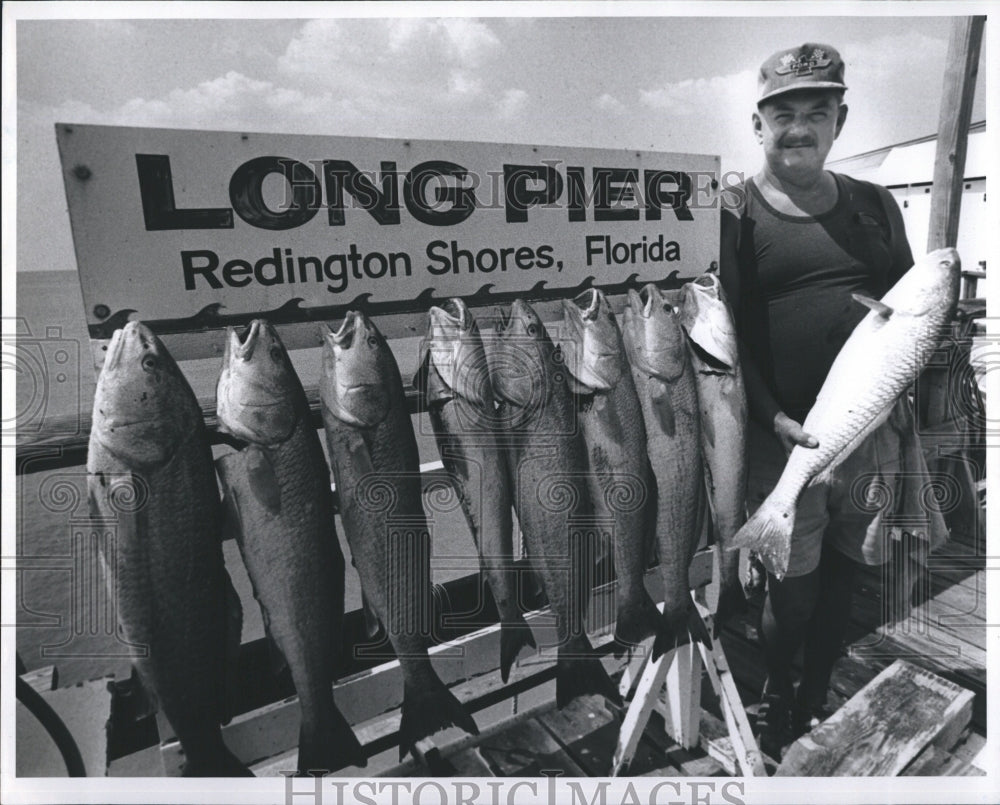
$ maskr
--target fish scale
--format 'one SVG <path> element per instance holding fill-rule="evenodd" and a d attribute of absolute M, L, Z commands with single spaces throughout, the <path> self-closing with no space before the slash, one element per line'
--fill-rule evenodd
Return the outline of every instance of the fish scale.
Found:
<path fill-rule="evenodd" d="M 623 339 L 641 406 L 647 437 L 647 450 L 657 490 L 655 529 L 664 588 L 663 624 L 654 643 L 654 656 L 688 641 L 692 635 L 710 645 L 710 637 L 691 600 L 688 570 L 698 543 L 704 494 L 698 400 L 695 382 L 684 334 L 676 313 L 655 285 L 647 284 L 640 293 L 630 290 L 628 303 L 624 311 Z"/>
<path fill-rule="evenodd" d="M 323 350 L 323 376 L 320 388 L 325 433 L 340 502 L 341 516 L 365 598 L 384 627 L 402 669 L 404 689 L 400 726 L 400 759 L 421 739 L 452 724 L 477 735 L 476 723 L 436 674 L 428 655 L 432 609 L 430 567 L 430 536 L 422 503 L 418 453 L 398 366 L 383 336 L 364 314 L 351 311 L 336 334 L 327 328 Z"/>
<path fill-rule="evenodd" d="M 233 664 L 240 644 L 241 607 L 224 565 L 221 542 L 221 509 L 208 439 L 196 397 L 162 343 L 141 322 L 131 322 L 113 335 L 96 389 L 87 463 L 90 513 L 113 523 L 114 551 L 102 551 L 107 586 L 125 639 L 148 653 L 134 661 L 141 680 L 170 723 L 185 753 L 185 776 L 247 776 L 252 774 L 223 744 L 220 725 L 229 719 Z"/>
<path fill-rule="evenodd" d="M 878 301 L 856 296 L 855 300 L 871 308 L 841 348 L 803 425 L 803 430 L 817 439 L 817 448 L 794 447 L 774 489 L 734 539 L 733 546 L 754 548 L 770 559 L 779 578 L 787 569 L 797 502 L 807 484 L 824 482 L 842 461 L 887 418 L 895 402 L 915 379 L 928 360 L 956 306 L 960 276 L 960 260 L 957 252 L 951 248 L 933 251 L 916 264 Z"/>
<path fill-rule="evenodd" d="M 334 511 L 328 471 L 317 433 L 311 424 L 308 401 L 276 331 L 266 322 L 256 319 L 242 338 L 230 327 L 217 391 L 219 428 L 249 442 L 241 450 L 219 457 L 217 464 L 235 536 L 263 614 L 268 636 L 288 665 L 299 701 L 301 716 L 298 759 L 299 772 L 333 770 L 349 765 L 366 766 L 367 758 L 354 733 L 334 703 L 332 689 L 343 616 L 345 562 L 334 527 Z"/>
<path fill-rule="evenodd" d="M 647 538 L 653 526 L 651 514 L 655 498 L 646 450 L 647 441 L 640 403 L 625 357 L 621 334 L 608 302 L 599 290 L 589 290 L 572 301 L 563 301 L 564 319 L 569 334 L 564 343 L 567 353 L 566 365 L 572 376 L 579 421 L 588 455 L 588 480 L 595 514 L 609 523 L 617 587 L 616 592 L 617 612 L 615 636 L 623 644 L 636 644 L 657 632 L 662 623 L 658 610 L 645 588 L 646 551 Z"/>
<path fill-rule="evenodd" d="M 706 485 L 712 516 L 714 542 L 719 546 L 720 588 L 714 623 L 717 632 L 723 623 L 746 610 L 746 602 L 739 576 L 739 553 L 728 549 L 735 535 L 746 519 L 747 456 L 746 451 L 748 416 L 747 400 L 739 357 L 738 343 L 732 316 L 718 274 L 708 273 L 683 286 L 680 307 L 681 323 L 687 333 L 700 410 L 702 452 L 704 460 Z"/>
<path fill-rule="evenodd" d="M 588 537 L 578 518 L 590 519 L 591 503 L 586 480 L 587 459 L 567 381 L 561 353 L 557 351 L 536 312 L 527 303 L 516 299 L 505 322 L 503 315 L 497 336 L 492 381 L 500 406 L 499 414 L 514 487 L 514 505 L 533 566 L 538 572 L 557 625 L 556 699 L 560 708 L 581 693 L 599 693 L 620 704 L 620 695 L 590 644 L 583 619 L 590 591 Z"/>
<path fill-rule="evenodd" d="M 520 609 L 514 562 L 511 483 L 505 454 L 496 430 L 497 420 L 485 348 L 475 320 L 460 298 L 448 300 L 444 307 L 432 307 L 429 312 L 428 331 L 421 348 L 422 360 L 413 384 L 422 390 L 443 464 L 456 490 L 480 558 L 480 565 L 497 607 L 501 622 L 500 649 L 501 680 L 506 683 L 512 663 L 525 645 L 535 646 L 535 641 Z"/>

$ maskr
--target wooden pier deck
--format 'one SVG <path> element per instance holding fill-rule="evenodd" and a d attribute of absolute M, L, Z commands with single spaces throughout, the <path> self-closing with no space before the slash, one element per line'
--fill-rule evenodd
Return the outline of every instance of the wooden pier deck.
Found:
<path fill-rule="evenodd" d="M 985 556 L 968 541 L 953 540 L 932 555 L 923 587 L 927 594 L 903 621 L 891 622 L 882 568 L 868 568 L 858 574 L 848 644 L 834 671 L 827 705 L 835 712 L 897 659 L 902 659 L 959 685 L 974 694 L 971 723 L 948 748 L 930 747 L 908 765 L 903 775 L 954 776 L 983 774 L 986 723 Z M 553 680 L 513 701 L 514 714 L 485 730 L 478 740 L 462 738 L 450 749 L 446 744 L 426 758 L 365 770 L 371 776 L 537 776 L 550 771 L 569 776 L 608 776 L 618 736 L 620 713 L 598 696 L 581 697 L 560 711 L 555 709 Z M 717 702 L 707 681 L 702 686 L 702 744 L 692 749 L 681 748 L 667 736 L 662 718 L 654 712 L 627 776 L 732 776 L 732 762 L 718 757 L 718 741 L 710 740 L 726 734 Z M 720 639 L 745 705 L 757 702 L 765 673 L 757 632 L 761 602 L 758 597 L 745 616 L 725 628 Z M 294 762 L 294 752 L 256 766 L 257 774 L 275 773 Z"/>
<path fill-rule="evenodd" d="M 901 658 L 974 692 L 971 724 L 949 750 L 934 748 L 915 759 L 903 774 L 950 776 L 980 774 L 986 730 L 986 627 L 985 612 L 986 564 L 983 552 L 969 539 L 950 540 L 930 557 L 925 579 L 917 585 L 926 594 L 905 620 L 892 622 L 885 578 L 888 568 L 867 568 L 858 574 L 854 595 L 852 620 L 845 649 L 834 670 L 827 706 L 834 712 L 896 660 Z M 448 758 L 458 775 L 513 776 L 537 774 L 546 769 L 559 769 L 567 776 L 607 776 L 617 739 L 619 719 L 601 697 L 583 697 L 559 712 L 550 705 Z M 702 685 L 704 716 L 702 746 L 687 751 L 667 738 L 662 718 L 654 712 L 628 776 L 728 776 L 731 772 L 711 755 L 707 740 L 724 732 L 718 705 L 707 681 Z M 757 638 L 761 601 L 758 597 L 744 617 L 723 629 L 721 641 L 745 705 L 756 703 L 764 678 L 763 656 Z M 449 772 L 447 767 L 431 770 L 421 763 L 388 770 L 388 774 L 420 775 Z"/>
<path fill-rule="evenodd" d="M 515 666 L 509 686 L 502 685 L 497 671 L 488 671 L 496 646 L 470 642 L 479 650 L 467 652 L 465 672 L 446 664 L 456 696 L 470 705 L 482 732 L 477 738 L 452 729 L 436 735 L 422 757 L 399 761 L 397 742 L 398 711 L 350 719 L 370 758 L 367 768 L 342 768 L 336 776 L 352 777 L 535 776 L 558 772 L 565 776 L 609 776 L 623 714 L 599 696 L 582 696 L 560 711 L 555 708 L 554 667 L 530 664 Z M 835 712 L 898 658 L 973 692 L 971 722 L 946 746 L 929 746 L 902 770 L 902 775 L 982 775 L 986 727 L 986 641 L 985 596 L 987 565 L 982 545 L 957 538 L 930 557 L 923 598 L 900 623 L 890 621 L 882 568 L 869 568 L 858 574 L 848 644 L 834 671 L 827 705 Z M 653 712 L 626 776 L 732 776 L 737 773 L 719 705 L 707 678 L 702 677 L 700 745 L 686 750 L 669 738 L 661 714 Z M 226 728 L 227 742 L 263 777 L 291 772 L 296 764 L 297 705 L 292 696 L 253 710 Z M 158 742 L 155 723 L 146 719 L 131 731 L 111 730 L 106 773 L 111 776 L 176 774 L 182 761 L 175 741 Z M 720 640 L 742 701 L 752 709 L 764 679 L 764 664 L 756 633 L 761 601 L 756 599 L 747 614 L 724 629 Z M 88 707 L 120 727 L 131 720 L 118 712 L 123 706 L 121 682 L 112 682 L 102 694 L 95 686 L 55 690 L 51 693 L 89 698 Z M 596 640 L 611 675 L 623 672 L 628 658 L 614 658 L 606 636 Z M 398 684 L 391 668 L 375 686 L 390 694 Z M 351 687 L 365 682 L 360 678 L 343 685 L 345 715 L 351 712 Z M 703 585 L 709 576 L 708 551 L 695 564 Z M 35 688 L 48 692 L 55 680 L 33 680 Z M 768 774 L 776 764 L 767 762 Z"/>

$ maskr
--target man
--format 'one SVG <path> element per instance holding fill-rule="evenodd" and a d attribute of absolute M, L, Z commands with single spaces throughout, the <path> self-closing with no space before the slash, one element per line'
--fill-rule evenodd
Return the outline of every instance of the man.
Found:
<path fill-rule="evenodd" d="M 899 208 L 886 189 L 824 170 L 825 160 L 847 117 L 843 61 L 834 47 L 810 43 L 774 54 L 760 66 L 758 108 L 752 117 L 754 133 L 764 152 L 764 168 L 738 189 L 738 202 L 723 212 L 720 275 L 737 320 L 750 410 L 748 506 L 754 510 L 773 488 L 794 445 L 816 448 L 818 441 L 801 427 L 839 350 L 868 310 L 851 298 L 854 292 L 879 300 L 913 263 Z M 809 729 L 824 712 L 829 681 L 849 620 L 855 563 L 881 564 L 891 557 L 901 533 L 886 520 L 905 511 L 924 516 L 924 542 L 943 537 L 942 518 L 921 510 L 913 483 L 927 476 L 905 397 L 887 423 L 860 445 L 827 483 L 809 487 L 800 499 L 787 574 L 780 580 L 770 571 L 760 631 L 768 674 L 758 713 L 761 749 L 776 759 L 792 737 Z M 803 648 L 803 676 L 796 692 L 790 669 L 798 649 Z"/>

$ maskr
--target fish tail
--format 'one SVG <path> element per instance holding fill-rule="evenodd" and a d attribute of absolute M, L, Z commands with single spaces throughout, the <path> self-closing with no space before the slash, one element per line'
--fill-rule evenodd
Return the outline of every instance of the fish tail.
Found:
<path fill-rule="evenodd" d="M 688 617 L 685 613 L 679 617 L 675 614 L 668 611 L 666 607 L 660 617 L 652 649 L 652 656 L 653 660 L 670 651 L 689 642 L 691 637 L 688 626 Z"/>
<path fill-rule="evenodd" d="M 711 650 L 713 644 L 711 636 L 704 621 L 698 612 L 696 607 L 692 606 L 688 609 L 688 632 L 692 639 L 700 642 Z"/>
<path fill-rule="evenodd" d="M 647 638 L 660 633 L 662 626 L 662 618 L 656 606 L 644 588 L 641 594 L 636 600 L 623 601 L 619 605 L 614 634 L 614 638 L 618 643 L 626 645 L 637 645 Z"/>
<path fill-rule="evenodd" d="M 183 777 L 254 777 L 253 772 L 228 749 L 222 740 L 221 731 L 216 730 L 213 734 L 193 737 L 180 741 L 186 758 L 182 772 Z"/>
<path fill-rule="evenodd" d="M 298 762 L 298 770 L 300 774 L 312 772 L 331 773 L 348 765 L 362 767 L 367 766 L 367 755 L 347 720 L 331 701 L 331 716 L 320 722 L 308 723 L 304 722 L 300 728 Z"/>
<path fill-rule="evenodd" d="M 795 521 L 796 508 L 794 500 L 790 504 L 780 499 L 776 499 L 773 492 L 734 536 L 729 547 L 734 549 L 741 548 L 749 548 L 770 560 L 771 570 L 780 579 L 788 568 L 791 542 Z"/>
<path fill-rule="evenodd" d="M 621 706 L 622 700 L 618 688 L 608 675 L 599 657 L 594 651 L 586 637 L 558 649 L 556 676 L 556 685 L 557 707 L 561 708 L 578 696 L 586 694 L 599 694 L 615 704 Z"/>
<path fill-rule="evenodd" d="M 500 634 L 500 666 L 502 683 L 507 684 L 511 667 L 522 649 L 527 646 L 538 648 L 532 632 L 522 615 L 518 614 L 516 620 L 501 623 Z"/>
<path fill-rule="evenodd" d="M 422 679 L 420 686 L 404 682 L 404 697 L 401 710 L 401 719 L 399 731 L 399 741 L 400 761 L 407 752 L 413 750 L 418 741 L 438 731 L 454 725 L 473 735 L 480 734 L 477 725 L 465 708 L 436 675 L 432 675 L 433 681 Z"/>

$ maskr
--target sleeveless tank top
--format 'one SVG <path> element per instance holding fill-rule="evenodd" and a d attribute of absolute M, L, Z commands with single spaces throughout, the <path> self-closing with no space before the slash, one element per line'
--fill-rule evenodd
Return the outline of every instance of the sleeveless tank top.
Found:
<path fill-rule="evenodd" d="M 775 209 L 766 200 L 752 178 L 745 182 L 738 251 L 741 291 L 739 315 L 743 337 L 781 409 L 801 423 L 812 405 L 840 348 L 869 309 L 852 299 L 852 292 L 880 299 L 914 262 L 904 236 L 895 236 L 877 186 L 834 173 L 839 196 L 832 210 L 815 217 L 790 216 Z"/>

